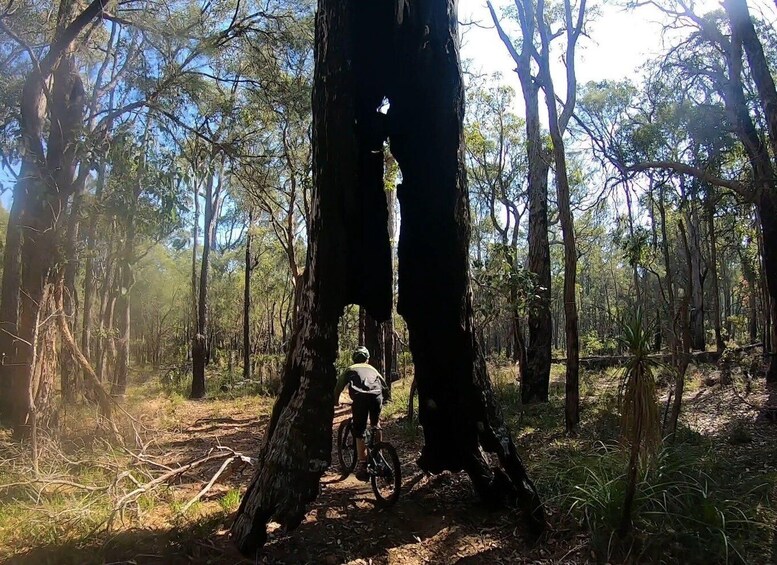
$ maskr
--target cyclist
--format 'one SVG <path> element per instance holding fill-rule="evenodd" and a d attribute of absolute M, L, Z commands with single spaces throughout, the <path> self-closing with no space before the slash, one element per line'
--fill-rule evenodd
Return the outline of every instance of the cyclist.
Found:
<path fill-rule="evenodd" d="M 352 354 L 353 363 L 339 376 L 335 391 L 335 403 L 339 405 L 339 396 L 347 384 L 349 388 L 349 394 L 352 400 L 352 409 L 353 431 L 356 441 L 358 465 L 355 475 L 357 479 L 364 481 L 370 480 L 367 468 L 367 453 L 364 437 L 368 416 L 372 427 L 374 440 L 378 442 L 382 440 L 379 420 L 384 394 L 389 390 L 385 380 L 376 369 L 369 364 L 369 350 L 363 346 L 359 346 Z"/>

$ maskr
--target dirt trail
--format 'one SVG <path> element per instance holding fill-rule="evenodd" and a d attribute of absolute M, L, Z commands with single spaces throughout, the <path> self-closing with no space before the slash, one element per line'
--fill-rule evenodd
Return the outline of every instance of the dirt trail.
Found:
<path fill-rule="evenodd" d="M 429 477 L 415 466 L 419 439 L 405 429 L 401 420 L 384 423 L 384 437 L 396 446 L 402 462 L 403 488 L 399 502 L 390 509 L 377 508 L 370 485 L 351 477 L 343 479 L 337 468 L 337 454 L 332 454 L 333 467 L 322 478 L 322 493 L 311 507 L 303 523 L 293 532 L 285 532 L 275 523 L 270 523 L 268 541 L 254 563 L 394 564 L 439 563 L 497 563 L 542 562 L 548 548 L 531 549 L 523 540 L 518 515 L 506 510 L 490 511 L 478 501 L 465 477 L 451 474 Z M 222 480 L 202 499 L 199 520 L 176 521 L 164 506 L 145 513 L 136 525 L 114 532 L 106 539 L 39 546 L 12 558 L 8 563 L 248 563 L 235 550 L 228 537 L 231 515 L 225 517 L 217 502 L 231 489 L 244 489 L 250 479 L 251 469 L 247 468 Z M 159 461 L 170 466 L 182 464 L 201 457 L 211 448 L 221 444 L 248 455 L 254 455 L 262 439 L 267 417 L 254 418 L 249 410 L 234 410 L 227 416 L 213 416 L 212 407 L 206 402 L 187 401 L 179 412 L 181 418 L 174 429 L 158 433 L 148 451 Z M 175 487 L 176 498 L 183 501 L 194 495 L 219 467 L 222 462 L 216 461 L 183 478 Z M 335 427 L 349 415 L 349 407 L 341 406 L 336 413 Z"/>

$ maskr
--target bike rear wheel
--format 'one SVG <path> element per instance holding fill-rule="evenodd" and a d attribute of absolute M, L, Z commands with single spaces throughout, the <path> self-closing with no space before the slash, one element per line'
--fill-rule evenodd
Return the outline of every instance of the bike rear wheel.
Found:
<path fill-rule="evenodd" d="M 346 478 L 354 470 L 357 460 L 355 439 L 353 433 L 353 428 L 352 421 L 349 419 L 342 422 L 338 428 L 337 439 L 337 446 L 338 458 L 342 475 Z"/>
<path fill-rule="evenodd" d="M 399 499 L 401 484 L 401 475 L 400 462 L 395 449 L 391 444 L 382 441 L 372 448 L 370 454 L 370 480 L 372 488 L 377 500 L 378 505 L 385 507 L 393 505 Z"/>

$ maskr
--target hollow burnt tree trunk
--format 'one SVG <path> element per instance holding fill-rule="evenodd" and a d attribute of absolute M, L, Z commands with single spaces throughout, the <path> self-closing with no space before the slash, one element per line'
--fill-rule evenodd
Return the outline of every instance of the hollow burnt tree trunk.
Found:
<path fill-rule="evenodd" d="M 400 237 L 399 308 L 409 326 L 420 397 L 420 415 L 426 442 L 419 464 L 431 472 L 467 470 L 479 492 L 488 499 L 520 501 L 535 532 L 544 528 L 544 514 L 533 485 L 528 478 L 495 400 L 474 332 L 468 268 L 469 213 L 462 147 L 463 89 L 459 65 L 456 12 L 454 0 L 417 0 L 397 14 L 394 3 L 321 0 L 316 20 L 316 62 L 313 98 L 313 133 L 314 176 L 310 245 L 295 333 L 285 367 L 281 393 L 275 404 L 255 475 L 242 502 L 231 533 L 243 554 L 252 555 L 266 540 L 265 524 L 272 519 L 291 529 L 303 520 L 306 505 L 317 496 L 319 478 L 329 463 L 338 320 L 346 303 L 359 303 L 377 320 L 385 320 L 391 313 L 391 261 L 382 168 L 383 118 L 376 110 L 385 96 L 389 99 L 388 130 L 392 151 L 402 169 L 403 187 L 398 190 L 403 222 Z M 491 470 L 481 448 L 496 455 L 501 467 Z"/>
<path fill-rule="evenodd" d="M 310 244 L 299 292 L 292 341 L 284 369 L 281 391 L 274 407 L 257 471 L 243 499 L 231 532 L 240 552 L 250 556 L 266 541 L 266 524 L 271 518 L 293 529 L 303 520 L 306 505 L 317 497 L 320 477 L 330 463 L 338 321 L 347 303 L 363 305 L 377 319 L 387 318 L 391 308 L 391 263 L 382 180 L 382 150 L 378 164 L 370 160 L 371 149 L 382 148 L 383 136 L 367 123 L 370 116 L 361 109 L 376 109 L 382 98 L 369 100 L 369 89 L 375 90 L 375 81 L 356 82 L 353 69 L 364 64 L 363 58 L 379 56 L 380 49 L 360 50 L 354 46 L 358 33 L 356 18 L 364 20 L 375 5 L 347 3 L 337 0 L 321 0 L 315 21 L 316 37 L 313 95 L 313 188 L 311 196 Z M 365 199 L 380 197 L 383 209 L 364 206 Z M 377 136 L 371 146 L 365 137 L 370 131 Z M 372 169 L 372 182 L 363 177 Z M 364 243 L 368 240 L 374 244 L 372 249 Z M 383 50 L 390 44 L 384 40 Z"/>
<path fill-rule="evenodd" d="M 539 531 L 544 525 L 544 516 L 535 490 L 528 477 L 495 400 L 474 328 L 469 279 L 469 205 L 464 162 L 463 132 L 464 94 L 458 51 L 457 13 L 454 0 L 420 0 L 405 6 L 396 32 L 395 79 L 388 94 L 390 148 L 401 169 L 403 182 L 398 188 L 402 222 L 399 240 L 399 300 L 397 310 L 407 321 L 419 395 L 419 419 L 423 427 L 425 443 L 418 463 L 421 468 L 433 473 L 466 470 L 479 493 L 486 499 L 521 502 L 530 525 Z M 501 467 L 490 469 L 482 451 L 496 454 Z"/>

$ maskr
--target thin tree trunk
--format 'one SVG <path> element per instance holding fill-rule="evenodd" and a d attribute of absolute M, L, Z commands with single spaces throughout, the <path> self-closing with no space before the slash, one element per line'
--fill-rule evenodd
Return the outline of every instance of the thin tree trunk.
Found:
<path fill-rule="evenodd" d="M 577 252 L 570 198 L 570 189 L 567 171 L 563 132 L 566 126 L 559 118 L 554 87 L 550 72 L 550 31 L 545 23 L 544 10 L 544 0 L 539 0 L 537 4 L 537 17 L 542 46 L 541 62 L 540 66 L 549 120 L 549 126 L 553 149 L 558 206 L 564 246 L 564 282 L 563 295 L 565 326 L 566 355 L 565 406 L 565 425 L 567 433 L 575 433 L 579 421 L 579 350 L 578 317 L 576 298 Z M 567 30 L 567 52 L 566 63 L 571 72 L 567 73 L 568 89 L 565 114 L 570 116 L 575 103 L 574 93 L 576 88 L 574 69 L 574 49 L 577 38 L 573 24 L 569 0 L 565 0 L 565 18 Z M 581 10 L 581 19 L 584 12 L 584 1 Z"/>
<path fill-rule="evenodd" d="M 695 202 L 690 204 L 692 209 L 686 214 L 688 242 L 687 252 L 690 269 L 689 275 L 690 279 L 690 303 L 691 349 L 699 351 L 706 350 L 705 319 L 704 292 L 704 276 L 702 269 L 703 259 L 701 255 L 699 220 Z"/>
<path fill-rule="evenodd" d="M 194 214 L 192 230 L 192 248 L 191 271 L 191 297 L 192 301 L 191 320 L 191 329 L 192 333 L 190 339 L 192 345 L 192 349 L 190 353 L 193 359 L 193 352 L 194 342 L 198 329 L 198 290 L 197 261 L 198 233 L 200 212 L 199 193 L 199 181 L 195 181 L 193 194 Z"/>
<path fill-rule="evenodd" d="M 253 211 L 249 209 L 248 226 L 246 237 L 244 284 L 243 315 L 243 380 L 251 380 L 251 369 L 250 316 L 251 298 L 250 287 L 251 273 L 253 266 L 253 260 L 251 246 L 251 231 L 253 224 Z"/>
<path fill-rule="evenodd" d="M 68 220 L 64 246 L 65 256 L 64 279 L 63 283 L 64 293 L 63 301 L 68 322 L 71 328 L 75 328 L 78 314 L 78 304 L 76 286 L 76 278 L 78 270 L 78 240 L 82 198 L 82 187 L 77 187 L 70 209 L 70 214 Z M 74 402 L 77 395 L 81 392 L 80 373 L 70 352 L 63 350 L 60 357 L 61 389 L 63 400 L 67 405 Z"/>
<path fill-rule="evenodd" d="M 208 173 L 205 196 L 203 249 L 200 272 L 197 319 L 197 326 L 192 345 L 192 358 L 193 376 L 190 397 L 194 399 L 202 398 L 206 395 L 205 378 L 205 367 L 207 363 L 208 351 L 208 283 L 211 245 L 213 238 L 214 215 L 218 207 L 219 192 L 221 187 L 223 170 L 217 171 L 213 170 Z M 218 173 L 219 177 L 217 182 L 215 177 Z"/>
<path fill-rule="evenodd" d="M 664 432 L 673 441 L 675 436 L 681 410 L 683 397 L 685 376 L 690 359 L 691 341 L 692 343 L 691 328 L 689 316 L 689 301 L 692 291 L 681 297 L 679 308 L 674 320 L 674 329 L 676 336 L 675 355 L 676 359 L 675 370 L 675 381 L 673 402 L 667 428 Z M 678 224 L 681 240 L 685 249 L 688 278 L 691 282 L 693 269 L 691 253 L 687 236 L 682 220 Z"/>
<path fill-rule="evenodd" d="M 725 347 L 722 332 L 720 294 L 719 281 L 717 263 L 717 239 L 715 227 L 714 206 L 711 195 L 708 195 L 706 200 L 707 210 L 707 219 L 709 235 L 709 247 L 710 259 L 709 266 L 711 278 L 711 288 L 713 296 L 712 305 L 713 312 L 712 313 L 714 328 L 716 348 L 716 352 L 722 352 Z"/>
<path fill-rule="evenodd" d="M 128 232 L 125 238 L 125 244 L 119 266 L 119 295 L 116 302 L 118 306 L 118 314 L 117 327 L 119 334 L 116 365 L 111 394 L 115 396 L 122 397 L 126 392 L 130 362 L 131 328 L 131 290 L 133 283 L 132 267 L 135 243 L 134 224 L 133 218 L 129 218 Z"/>
<path fill-rule="evenodd" d="M 94 299 L 95 286 L 94 258 L 97 243 L 96 238 L 98 214 L 92 210 L 85 236 L 87 246 L 85 255 L 83 313 L 81 347 L 84 356 L 92 363 L 92 311 Z M 106 163 L 104 159 L 99 166 L 95 192 L 95 201 L 99 202 L 102 196 L 106 179 Z"/>

